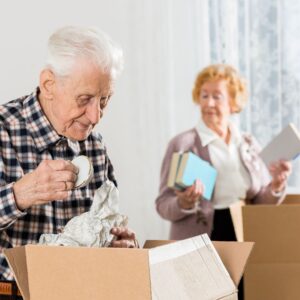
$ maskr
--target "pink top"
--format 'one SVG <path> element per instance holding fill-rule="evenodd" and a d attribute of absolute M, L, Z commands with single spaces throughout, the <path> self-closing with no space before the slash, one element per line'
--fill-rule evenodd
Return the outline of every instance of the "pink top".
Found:
<path fill-rule="evenodd" d="M 181 152 L 191 151 L 203 159 L 211 163 L 210 155 L 207 146 L 203 147 L 199 136 L 196 129 L 193 128 L 174 137 L 169 143 L 162 164 L 159 194 L 156 200 L 156 208 L 161 217 L 167 220 L 171 221 L 170 239 L 177 240 L 183 239 L 205 233 L 211 234 L 212 230 L 214 210 L 210 201 L 200 201 L 200 212 L 181 210 L 178 204 L 177 197 L 173 190 L 167 186 L 168 175 L 173 152 L 183 151 Z M 270 181 L 267 168 L 259 156 L 260 147 L 253 137 L 248 134 L 242 134 L 243 138 L 239 150 L 240 158 L 249 174 L 251 179 L 251 184 L 246 196 L 246 204 L 277 204 L 284 200 L 284 193 L 277 198 L 272 194 L 269 183 Z"/>

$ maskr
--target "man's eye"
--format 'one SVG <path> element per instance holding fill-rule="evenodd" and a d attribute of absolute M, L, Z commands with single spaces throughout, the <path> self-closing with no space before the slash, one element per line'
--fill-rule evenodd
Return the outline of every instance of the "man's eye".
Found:
<path fill-rule="evenodd" d="M 107 104 L 110 98 L 110 96 L 106 96 L 108 97 L 101 97 L 100 100 L 100 107 L 102 108 L 106 107 Z"/>
<path fill-rule="evenodd" d="M 90 98 L 88 97 L 86 98 L 80 98 L 79 101 L 79 105 L 86 105 L 90 100 Z"/>

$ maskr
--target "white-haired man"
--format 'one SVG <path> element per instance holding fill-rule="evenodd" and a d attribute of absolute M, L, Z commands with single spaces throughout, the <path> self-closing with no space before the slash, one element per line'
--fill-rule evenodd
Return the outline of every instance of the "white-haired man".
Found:
<path fill-rule="evenodd" d="M 113 168 L 100 135 L 91 131 L 100 120 L 113 92 L 113 84 L 117 74 L 121 72 L 123 61 L 122 52 L 107 35 L 93 28 L 85 28 L 68 26 L 58 30 L 49 38 L 47 63 L 41 72 L 39 87 L 30 95 L 8 102 L 0 107 L 0 280 L 12 280 L 13 276 L 2 254 L 1 249 L 37 242 L 42 233 L 58 233 L 71 218 L 89 210 L 95 190 L 99 188 L 106 179 L 116 182 L 113 172 Z M 94 177 L 87 187 L 73 190 L 78 170 L 69 161 L 80 154 L 88 156 L 93 163 Z M 118 237 L 112 244 L 113 247 L 135 247 L 135 234 L 126 228 L 113 228 L 111 232 Z"/>

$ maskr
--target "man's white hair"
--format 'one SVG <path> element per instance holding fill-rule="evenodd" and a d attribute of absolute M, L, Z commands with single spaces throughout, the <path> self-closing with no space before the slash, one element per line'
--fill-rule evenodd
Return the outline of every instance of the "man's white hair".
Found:
<path fill-rule="evenodd" d="M 46 61 L 46 67 L 52 70 L 56 75 L 64 77 L 70 74 L 72 68 L 78 59 L 86 59 L 98 65 L 102 71 L 109 74 L 114 78 L 122 71 L 123 65 L 123 52 L 121 48 L 114 43 L 108 35 L 96 28 L 92 27 L 88 27 L 66 26 L 55 31 L 50 37 L 48 43 L 48 51 Z"/>

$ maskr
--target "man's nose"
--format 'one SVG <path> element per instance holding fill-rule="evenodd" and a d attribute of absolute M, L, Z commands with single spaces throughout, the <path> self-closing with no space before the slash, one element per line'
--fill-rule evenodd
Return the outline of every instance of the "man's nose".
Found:
<path fill-rule="evenodd" d="M 94 99 L 88 106 L 86 110 L 86 115 L 90 121 L 93 125 L 97 124 L 100 120 L 102 115 L 102 110 L 101 110 L 99 101 L 96 100 L 98 99 Z"/>

